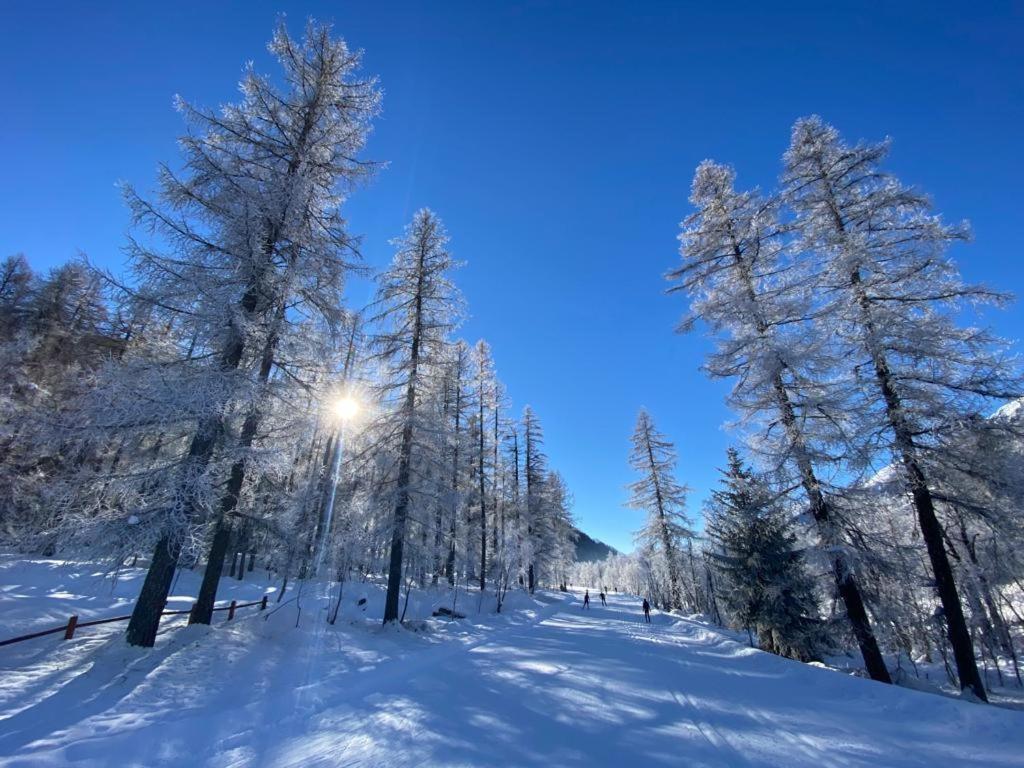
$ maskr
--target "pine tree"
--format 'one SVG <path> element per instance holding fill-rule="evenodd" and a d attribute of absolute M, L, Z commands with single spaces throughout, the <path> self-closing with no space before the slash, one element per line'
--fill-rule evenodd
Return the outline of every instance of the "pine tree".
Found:
<path fill-rule="evenodd" d="M 802 551 L 797 547 L 792 525 L 765 485 L 744 467 L 737 450 L 728 449 L 728 469 L 722 472 L 721 487 L 713 492 L 707 514 L 707 534 L 713 546 L 708 555 L 717 576 L 718 595 L 735 625 L 757 632 L 760 646 L 763 650 L 803 661 L 817 658 L 820 650 L 821 628 L 818 620 L 813 581 L 804 564 Z"/>
<path fill-rule="evenodd" d="M 929 202 L 880 169 L 889 144 L 847 146 L 835 130 L 815 116 L 796 122 L 785 158 L 784 193 L 797 214 L 796 223 L 808 258 L 824 263 L 828 303 L 816 322 L 838 333 L 841 345 L 852 361 L 860 388 L 859 416 L 865 440 L 888 435 L 884 450 L 900 464 L 928 553 L 962 687 L 985 699 L 984 687 L 976 665 L 973 646 L 944 541 L 924 454 L 941 450 L 938 438 L 984 403 L 1019 395 L 1022 387 L 1005 355 L 1005 346 L 980 329 L 958 327 L 956 314 L 963 303 L 999 300 L 992 292 L 963 283 L 945 251 L 949 243 L 965 238 L 965 228 L 947 226 L 929 212 Z"/>
<path fill-rule="evenodd" d="M 692 524 L 685 512 L 687 488 L 677 482 L 674 475 L 678 458 L 673 444 L 657 431 L 648 412 L 641 408 L 632 440 L 632 450 L 629 460 L 631 466 L 642 478 L 630 485 L 631 497 L 628 506 L 648 513 L 645 525 L 635 536 L 637 542 L 646 548 L 659 553 L 667 572 L 669 581 L 669 609 L 683 608 L 682 594 L 681 555 L 685 542 L 693 537 Z"/>

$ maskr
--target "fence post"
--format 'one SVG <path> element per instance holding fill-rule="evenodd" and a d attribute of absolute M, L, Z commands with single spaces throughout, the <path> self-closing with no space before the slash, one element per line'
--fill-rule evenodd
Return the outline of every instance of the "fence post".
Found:
<path fill-rule="evenodd" d="M 229 621 L 233 619 L 235 613 L 237 601 L 236 600 L 232 600 L 229 607 L 227 620 Z"/>
<path fill-rule="evenodd" d="M 78 621 L 78 615 L 72 615 L 69 619 L 66 628 L 64 638 L 65 640 L 69 640 L 73 638 Z"/>
<path fill-rule="evenodd" d="M 261 612 L 267 608 L 268 599 L 268 595 L 264 594 L 261 599 L 260 608 Z"/>

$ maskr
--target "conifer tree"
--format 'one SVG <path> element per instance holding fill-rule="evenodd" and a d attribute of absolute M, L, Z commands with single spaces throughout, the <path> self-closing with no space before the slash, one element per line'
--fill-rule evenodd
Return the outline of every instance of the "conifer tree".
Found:
<path fill-rule="evenodd" d="M 416 473 L 416 463 L 428 461 L 431 453 L 427 449 L 426 412 L 422 404 L 430 389 L 430 377 L 443 371 L 449 334 L 456 325 L 461 308 L 461 299 L 449 276 L 454 264 L 447 249 L 448 236 L 440 219 L 430 209 L 422 209 L 415 214 L 404 235 L 394 241 L 397 251 L 391 266 L 381 277 L 377 300 L 379 311 L 375 319 L 383 328 L 376 339 L 380 357 L 388 367 L 384 390 L 395 397 L 394 430 L 399 436 L 397 472 L 394 483 L 394 500 L 390 528 L 390 552 L 384 624 L 399 620 L 399 594 L 401 587 L 407 524 L 413 510 L 411 506 L 419 500 L 417 484 L 424 478 Z"/>
<path fill-rule="evenodd" d="M 233 511 L 245 479 L 246 459 L 260 426 L 261 402 L 289 325 L 297 317 L 314 318 L 328 328 L 340 319 L 339 295 L 354 245 L 339 211 L 342 188 L 367 174 L 368 166 L 356 160 L 380 100 L 374 82 L 357 77 L 360 57 L 323 27 L 310 23 L 301 44 L 291 38 L 282 22 L 269 46 L 284 70 L 286 88 L 280 90 L 250 68 L 242 83 L 243 100 L 215 114 L 178 101 L 193 130 L 182 140 L 186 171 L 181 178 L 165 166 L 161 173 L 161 205 L 149 203 L 129 189 L 125 192 L 137 226 L 157 234 L 173 251 L 168 255 L 135 238 L 129 246 L 136 286 L 123 288 L 135 299 L 183 326 L 192 338 L 189 359 L 205 361 L 197 373 L 205 400 L 193 411 L 196 419 L 171 497 L 171 505 L 127 633 L 129 644 L 152 646 L 186 531 L 216 505 L 222 518 Z M 226 448 L 231 456 L 228 484 L 218 503 L 209 498 L 217 450 Z M 241 414 L 245 421 L 235 438 L 229 417 Z M 204 603 L 210 604 L 217 574 L 211 573 Z M 224 556 L 217 548 L 209 565 L 217 572 Z M 311 325 L 299 322 L 308 335 Z"/>
<path fill-rule="evenodd" d="M 959 327 L 956 316 L 962 304 L 1001 300 L 989 290 L 965 284 L 945 252 L 949 244 L 966 236 L 965 227 L 950 227 L 931 213 L 928 201 L 881 169 L 889 143 L 845 145 L 835 129 L 816 116 L 797 121 L 785 159 L 785 196 L 796 212 L 796 223 L 807 258 L 823 264 L 827 303 L 816 322 L 839 335 L 839 342 L 852 364 L 859 387 L 857 414 L 865 441 L 885 436 L 882 450 L 899 464 L 911 497 L 931 565 L 961 683 L 983 701 L 986 697 L 935 505 L 933 482 L 926 474 L 927 453 L 942 452 L 941 436 L 987 403 L 1020 395 L 1021 384 L 1005 355 L 1005 345 L 981 329 Z"/>
<path fill-rule="evenodd" d="M 481 338 L 474 347 L 473 353 L 475 396 L 477 401 L 476 456 L 476 474 L 477 484 L 476 493 L 479 510 L 479 528 L 480 532 L 479 545 L 480 563 L 479 583 L 481 591 L 485 589 L 488 563 L 488 495 L 493 499 L 488 480 L 488 473 L 493 472 L 494 468 L 486 442 L 491 430 L 491 411 L 495 412 L 496 384 L 490 346 Z M 492 526 L 497 522 L 492 520 Z"/>
<path fill-rule="evenodd" d="M 729 448 L 727 469 L 722 472 L 721 487 L 713 491 L 707 514 L 707 534 L 712 545 L 708 556 L 716 573 L 717 594 L 735 625 L 757 632 L 760 647 L 764 650 L 803 661 L 816 659 L 820 650 L 821 630 L 812 580 L 804 564 L 802 551 L 798 548 L 792 525 L 765 485 L 744 466 L 737 451 Z"/>
<path fill-rule="evenodd" d="M 846 394 L 835 389 L 832 375 L 837 363 L 828 347 L 828 335 L 808 333 L 805 323 L 811 315 L 816 282 L 814 272 L 785 258 L 785 228 L 779 223 L 779 200 L 755 193 L 736 192 L 733 169 L 706 160 L 696 169 L 690 200 L 698 210 L 684 221 L 680 237 L 683 265 L 668 275 L 691 298 L 691 312 L 679 328 L 686 331 L 700 318 L 717 334 L 717 348 L 705 365 L 711 376 L 736 378 L 729 400 L 752 431 L 752 444 L 765 462 L 780 470 L 791 469 L 805 494 L 822 549 L 830 559 L 835 582 L 870 676 L 879 682 L 892 682 L 873 631 L 862 591 L 842 538 L 843 525 L 835 505 L 829 500 L 822 470 L 835 470 L 846 443 Z"/>
<path fill-rule="evenodd" d="M 643 511 L 648 515 L 644 525 L 635 537 L 638 543 L 647 550 L 658 553 L 667 572 L 669 583 L 668 609 L 679 609 L 683 608 L 682 593 L 681 554 L 686 542 L 693 537 L 692 524 L 685 512 L 687 488 L 677 482 L 674 475 L 678 458 L 673 444 L 657 431 L 648 412 L 641 408 L 632 439 L 632 450 L 629 460 L 631 467 L 640 475 L 640 479 L 630 485 L 631 496 L 629 506 Z"/>
<path fill-rule="evenodd" d="M 547 458 L 543 451 L 543 431 L 536 415 L 530 406 L 525 406 L 523 413 L 522 422 L 523 442 L 523 478 L 525 486 L 525 497 L 523 507 L 525 528 L 523 541 L 524 561 L 526 566 L 527 586 L 528 590 L 531 594 L 535 591 L 538 565 L 537 558 L 540 543 L 545 533 L 544 508 L 544 487 L 547 471 Z"/>

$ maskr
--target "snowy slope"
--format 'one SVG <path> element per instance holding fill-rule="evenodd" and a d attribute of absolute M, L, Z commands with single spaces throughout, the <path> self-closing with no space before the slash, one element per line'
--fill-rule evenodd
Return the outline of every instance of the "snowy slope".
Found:
<path fill-rule="evenodd" d="M 372 585 L 353 587 L 341 621 L 333 627 L 316 620 L 319 602 L 307 593 L 298 630 L 293 602 L 266 620 L 253 612 L 230 624 L 168 631 L 152 652 L 126 648 L 118 635 L 96 633 L 68 643 L 42 638 L 33 650 L 0 648 L 0 765 L 421 766 L 627 766 L 1017 766 L 1024 751 L 1024 714 L 878 684 L 766 655 L 700 622 L 654 613 L 652 625 L 642 623 L 635 598 L 613 595 L 609 607 L 583 611 L 576 596 L 545 594 L 536 602 L 520 596 L 509 615 L 479 615 L 460 622 L 423 621 L 420 632 L 383 628 L 360 615 L 356 595 L 379 602 Z M 41 580 L 34 566 L 6 569 L 7 585 L 21 574 Z M 0 594 L 0 617 L 16 602 L 17 586 Z M 415 604 L 418 612 L 430 610 L 427 600 Z"/>

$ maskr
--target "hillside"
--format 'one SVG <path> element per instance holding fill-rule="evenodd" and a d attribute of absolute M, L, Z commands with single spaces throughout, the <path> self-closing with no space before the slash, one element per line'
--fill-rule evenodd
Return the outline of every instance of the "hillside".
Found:
<path fill-rule="evenodd" d="M 610 555 L 619 554 L 617 550 L 610 546 L 600 541 L 593 538 L 578 528 L 574 528 L 574 532 L 577 537 L 575 545 L 576 557 L 577 562 L 590 562 L 604 559 Z"/>

